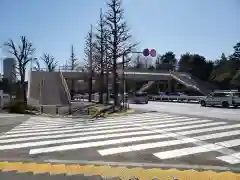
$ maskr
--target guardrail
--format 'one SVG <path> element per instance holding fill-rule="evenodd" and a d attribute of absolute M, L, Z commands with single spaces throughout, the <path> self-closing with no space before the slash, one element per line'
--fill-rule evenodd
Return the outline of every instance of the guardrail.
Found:
<path fill-rule="evenodd" d="M 176 96 L 160 95 L 149 95 L 149 101 L 174 101 L 181 102 L 198 103 L 200 99 L 204 97 L 205 96 Z M 87 101 L 87 97 L 86 95 L 84 96 L 85 95 L 77 97 L 74 101 L 73 99 L 72 102 Z"/>
<path fill-rule="evenodd" d="M 204 96 L 173 96 L 161 95 L 155 96 L 157 95 L 150 95 L 149 98 L 150 101 L 170 101 L 185 102 L 197 102 L 198 104 L 199 100 Z"/>

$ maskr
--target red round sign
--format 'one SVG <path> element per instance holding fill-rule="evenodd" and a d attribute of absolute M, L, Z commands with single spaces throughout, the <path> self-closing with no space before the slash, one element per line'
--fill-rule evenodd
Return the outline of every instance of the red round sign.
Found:
<path fill-rule="evenodd" d="M 156 56 L 156 50 L 155 49 L 151 49 L 150 54 L 153 58 L 154 57 Z"/>

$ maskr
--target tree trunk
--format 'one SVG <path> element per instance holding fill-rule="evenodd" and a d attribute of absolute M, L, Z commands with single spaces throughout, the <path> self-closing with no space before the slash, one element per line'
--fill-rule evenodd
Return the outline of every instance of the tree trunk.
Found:
<path fill-rule="evenodd" d="M 118 106 L 118 82 L 117 67 L 116 58 L 114 59 L 113 68 L 113 85 L 114 99 L 114 105 L 117 106 Z"/>
<path fill-rule="evenodd" d="M 103 64 L 101 64 L 101 68 L 100 81 L 100 88 L 99 103 L 103 104 L 101 103 L 103 103 L 103 99 L 104 85 L 104 73 Z"/>
<path fill-rule="evenodd" d="M 89 94 L 88 101 L 91 102 L 92 100 L 92 75 L 90 75 L 88 85 L 89 86 L 88 91 L 89 89 Z M 91 74 L 92 74 L 92 73 L 91 72 Z"/>
<path fill-rule="evenodd" d="M 108 105 L 109 101 L 109 88 L 108 86 L 109 82 L 109 78 L 108 80 L 109 76 L 109 73 L 107 69 L 106 74 L 106 84 L 107 88 L 106 95 L 106 102 Z"/>
<path fill-rule="evenodd" d="M 73 79 L 71 82 L 71 100 L 73 100 L 74 94 L 74 84 L 75 86 L 74 81 Z"/>

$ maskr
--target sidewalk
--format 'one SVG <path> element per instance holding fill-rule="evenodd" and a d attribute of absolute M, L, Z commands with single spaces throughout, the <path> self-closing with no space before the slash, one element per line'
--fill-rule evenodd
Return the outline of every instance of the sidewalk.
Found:
<path fill-rule="evenodd" d="M 72 180 L 76 179 L 81 180 L 86 180 L 115 179 L 118 177 L 124 180 L 128 180 L 134 177 L 138 178 L 140 180 L 151 180 L 156 178 L 160 180 L 211 180 L 224 180 L 228 179 L 235 180 L 239 180 L 240 174 L 233 173 L 229 171 L 223 172 L 206 171 L 184 170 L 171 169 L 149 168 L 150 169 L 135 167 L 116 167 L 105 165 L 98 165 L 100 166 L 92 165 L 68 164 L 59 164 L 39 163 L 35 163 L 27 162 L 29 163 L 19 162 L 0 162 L 0 171 L 1 169 L 0 178 L 2 180 L 34 180 L 38 179 L 51 180 Z"/>

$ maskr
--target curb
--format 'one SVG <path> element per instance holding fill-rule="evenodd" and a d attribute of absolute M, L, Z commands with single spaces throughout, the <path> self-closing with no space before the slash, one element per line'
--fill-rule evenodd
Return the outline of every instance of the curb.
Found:
<path fill-rule="evenodd" d="M 42 174 L 47 173 L 51 175 L 61 174 L 72 175 L 80 174 L 89 175 L 99 175 L 105 177 L 119 177 L 122 179 L 127 180 L 133 177 L 137 178 L 140 180 L 150 180 L 155 178 L 159 179 L 172 180 L 170 179 L 183 180 L 187 179 L 190 180 L 214 180 L 212 179 L 221 180 L 227 180 L 225 179 L 234 180 L 239 180 L 240 174 L 234 173 L 229 171 L 221 172 L 215 172 L 211 170 L 205 171 L 188 170 L 166 169 L 166 170 L 158 168 L 153 168 L 149 169 L 143 168 L 132 168 L 116 166 L 115 167 L 107 165 L 100 166 L 92 165 L 68 164 L 39 163 L 27 162 L 11 162 L 5 161 L 0 163 L 0 170 L 3 172 L 10 172 L 15 171 L 18 173 L 22 173 L 31 172 L 34 174 Z"/>
<path fill-rule="evenodd" d="M 134 109 L 130 109 L 125 112 L 117 113 L 110 114 L 109 116 L 121 116 L 131 114 L 135 112 L 135 110 Z"/>
<path fill-rule="evenodd" d="M 134 113 L 136 111 L 134 109 L 130 109 L 124 112 L 116 113 L 109 114 L 107 113 L 102 113 L 98 116 L 100 117 L 104 117 L 105 118 L 110 117 L 123 116 Z"/>

